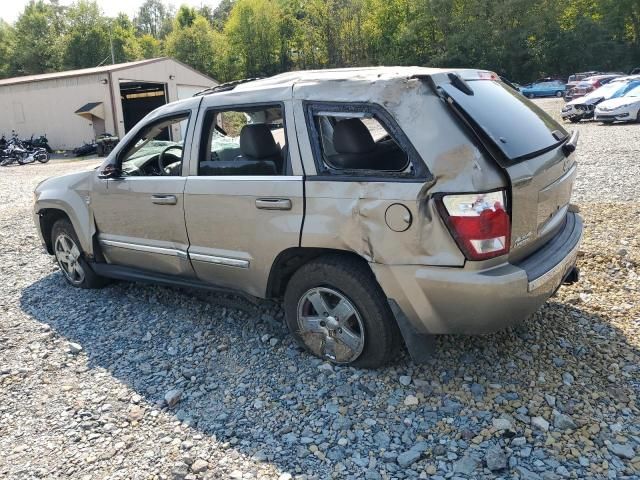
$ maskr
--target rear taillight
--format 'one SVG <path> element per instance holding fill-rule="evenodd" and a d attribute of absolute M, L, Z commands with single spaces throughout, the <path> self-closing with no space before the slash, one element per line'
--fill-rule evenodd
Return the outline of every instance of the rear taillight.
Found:
<path fill-rule="evenodd" d="M 469 194 L 447 194 L 438 198 L 439 209 L 451 233 L 468 260 L 483 260 L 499 256 L 508 253 L 510 242 L 510 218 L 506 208 L 506 192 L 501 190 L 492 192 Z"/>

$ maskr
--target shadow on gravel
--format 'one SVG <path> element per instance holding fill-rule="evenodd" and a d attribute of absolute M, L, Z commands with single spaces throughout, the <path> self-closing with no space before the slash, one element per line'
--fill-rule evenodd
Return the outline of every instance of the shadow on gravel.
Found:
<path fill-rule="evenodd" d="M 456 441 L 462 451 L 500 414 L 509 414 L 521 433 L 529 416 L 541 414 L 544 404 L 532 408 L 546 394 L 554 396 L 557 409 L 572 415 L 579 427 L 607 415 L 608 409 L 629 403 L 634 386 L 611 379 L 611 363 L 625 364 L 639 352 L 603 318 L 586 312 L 575 306 L 551 301 L 522 327 L 483 337 L 441 337 L 438 342 L 438 350 L 429 364 L 416 366 L 404 354 L 396 365 L 376 371 L 360 371 L 349 368 L 332 368 L 298 350 L 285 332 L 280 306 L 267 301 L 254 305 L 235 298 L 119 282 L 97 292 L 70 288 L 59 273 L 54 273 L 23 289 L 20 307 L 35 319 L 50 326 L 62 340 L 81 344 L 90 369 L 102 368 L 158 408 L 162 408 L 165 392 L 177 388 L 183 391 L 182 399 L 170 412 L 204 434 L 225 441 L 242 455 L 274 464 L 283 471 L 294 473 L 296 464 L 321 476 L 340 461 L 352 471 L 369 469 L 407 472 L 396 463 L 396 457 L 423 438 L 428 444 L 423 457 L 448 461 L 437 449 L 440 440 Z M 418 406 L 405 406 L 407 395 L 417 396 Z M 410 374 L 414 382 L 404 386 L 398 376 Z M 481 448 L 496 442 L 496 437 L 485 436 Z M 310 453 L 309 444 L 319 445 L 321 454 Z M 602 446 L 604 433 L 591 439 Z M 519 465 L 530 467 L 530 459 L 519 460 Z M 91 378 L 82 388 L 91 388 Z"/>

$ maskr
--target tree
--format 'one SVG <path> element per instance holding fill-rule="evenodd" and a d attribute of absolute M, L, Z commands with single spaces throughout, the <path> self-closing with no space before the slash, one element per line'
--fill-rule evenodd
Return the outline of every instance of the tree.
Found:
<path fill-rule="evenodd" d="M 271 75 L 277 73 L 280 44 L 279 33 L 280 11 L 277 4 L 268 0 L 238 0 L 234 5 L 224 29 L 224 33 L 233 53 L 241 63 L 243 75 L 247 77 L 259 77 Z"/>
<path fill-rule="evenodd" d="M 157 39 L 162 38 L 168 33 L 167 25 L 171 23 L 172 12 L 170 8 L 165 5 L 161 0 L 146 0 L 140 7 L 134 21 L 137 28 L 142 34 L 148 34 Z"/>
<path fill-rule="evenodd" d="M 60 12 L 57 4 L 46 3 L 42 0 L 31 0 L 17 20 L 15 27 L 15 44 L 10 62 L 10 73 L 16 75 L 25 75 L 56 71 L 61 67 L 60 39 L 63 29 Z"/>
<path fill-rule="evenodd" d="M 93 67 L 111 61 L 110 50 L 109 27 L 107 22 L 95 0 L 79 0 L 66 10 L 67 23 L 67 31 L 63 39 L 63 65 L 68 69 Z"/>
<path fill-rule="evenodd" d="M 162 46 L 160 41 L 149 34 L 145 34 L 138 38 L 138 42 L 140 50 L 140 54 L 142 58 L 147 59 L 156 58 L 162 56 Z"/>
<path fill-rule="evenodd" d="M 216 45 L 217 41 L 216 34 L 208 22 L 205 18 L 196 14 L 194 19 L 190 22 L 185 19 L 189 17 L 188 13 L 180 19 L 182 20 L 175 19 L 173 31 L 166 37 L 165 49 L 166 53 L 200 71 L 209 74 L 213 74 L 216 55 Z"/>
<path fill-rule="evenodd" d="M 0 19 L 0 78 L 5 78 L 9 76 L 11 71 L 11 59 L 15 53 L 15 32 L 12 26 Z"/>
<path fill-rule="evenodd" d="M 136 36 L 135 28 L 133 24 L 126 14 L 121 13 L 114 19 L 110 23 L 110 38 L 113 48 L 115 63 L 127 62 L 142 58 L 143 54 L 139 39 Z"/>

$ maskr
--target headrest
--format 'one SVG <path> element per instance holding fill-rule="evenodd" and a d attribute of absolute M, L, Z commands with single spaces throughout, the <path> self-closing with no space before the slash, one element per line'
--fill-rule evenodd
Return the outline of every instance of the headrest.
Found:
<path fill-rule="evenodd" d="M 375 148 L 375 143 L 369 130 L 360 119 L 354 118 L 339 121 L 334 127 L 333 136 L 333 146 L 336 152 L 343 154 L 358 154 L 372 152 Z"/>
<path fill-rule="evenodd" d="M 248 124 L 241 129 L 240 136 L 240 149 L 243 155 L 250 158 L 259 159 L 273 157 L 280 154 L 280 150 L 269 128 L 266 124 Z"/>

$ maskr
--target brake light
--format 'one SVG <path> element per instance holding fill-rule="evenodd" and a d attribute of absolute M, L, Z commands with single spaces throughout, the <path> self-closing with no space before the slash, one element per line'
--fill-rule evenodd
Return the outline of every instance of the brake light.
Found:
<path fill-rule="evenodd" d="M 444 195 L 438 199 L 440 212 L 457 244 L 468 260 L 483 260 L 499 256 L 508 253 L 510 244 L 510 235 L 511 231 L 510 218 L 505 206 L 506 191 L 496 191 L 487 193 Z"/>

